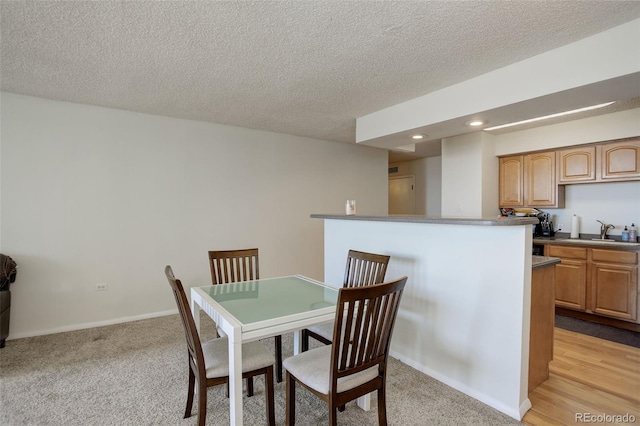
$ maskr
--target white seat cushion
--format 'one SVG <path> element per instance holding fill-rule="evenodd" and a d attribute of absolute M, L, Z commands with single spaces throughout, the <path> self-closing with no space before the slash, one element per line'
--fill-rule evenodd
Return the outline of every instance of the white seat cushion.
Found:
<path fill-rule="evenodd" d="M 205 342 L 202 345 L 206 369 L 206 378 L 215 378 L 229 376 L 228 337 L 222 337 Z M 248 343 L 242 344 L 242 372 L 246 372 L 274 365 L 275 359 L 272 353 L 261 343 L 256 341 Z"/>
<path fill-rule="evenodd" d="M 325 339 L 332 340 L 333 336 L 334 325 L 334 321 L 331 322 L 315 325 L 308 327 L 308 330 L 325 338 Z"/>
<path fill-rule="evenodd" d="M 293 357 L 288 358 L 283 361 L 284 368 L 306 385 L 319 392 L 326 395 L 329 393 L 329 387 L 331 363 L 331 356 L 332 346 L 328 345 L 301 353 Z M 338 379 L 337 388 L 337 392 L 340 393 L 356 387 L 369 381 L 375 379 L 378 375 L 378 365 L 352 375 Z"/>

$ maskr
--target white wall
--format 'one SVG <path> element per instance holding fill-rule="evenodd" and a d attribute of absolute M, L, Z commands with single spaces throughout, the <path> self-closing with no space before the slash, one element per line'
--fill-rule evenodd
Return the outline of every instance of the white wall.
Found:
<path fill-rule="evenodd" d="M 432 157 L 421 160 L 425 163 L 427 171 L 426 178 L 426 196 L 427 202 L 426 211 L 426 215 L 432 217 L 441 216 L 442 184 L 442 159 L 441 155 L 436 157 Z"/>
<path fill-rule="evenodd" d="M 442 144 L 442 215 L 446 217 L 482 217 L 482 186 L 481 182 L 482 162 L 480 139 L 480 133 L 475 133 L 443 139 Z"/>
<path fill-rule="evenodd" d="M 440 216 L 441 206 L 441 156 L 433 157 L 395 163 L 390 163 L 389 167 L 398 167 L 398 172 L 390 175 L 388 177 L 414 176 L 414 183 L 415 209 L 414 214 L 419 215 Z"/>
<path fill-rule="evenodd" d="M 499 208 L 497 207 L 499 203 L 499 161 L 495 154 L 495 145 L 494 136 L 483 132 L 481 135 L 482 157 L 482 217 L 494 217 L 499 215 Z"/>
<path fill-rule="evenodd" d="M 563 225 L 563 232 L 571 232 L 572 215 L 576 214 L 580 221 L 579 229 L 580 233 L 593 234 L 600 234 L 600 224 L 597 220 L 603 221 L 609 224 L 613 224 L 616 228 L 609 231 L 608 235 L 620 236 L 624 227 L 635 223 L 637 230 L 640 223 L 640 181 L 628 182 L 567 185 L 565 189 L 565 209 L 542 209 L 554 216 L 553 221 L 556 226 Z"/>
<path fill-rule="evenodd" d="M 323 222 L 308 218 L 311 213 L 343 212 L 345 199 L 356 199 L 359 214 L 387 214 L 387 152 L 383 150 L 200 122 L 169 118 L 2 93 L 1 237 L 3 253 L 12 257 L 19 265 L 18 280 L 11 288 L 12 299 L 10 339 L 157 315 L 176 308 L 162 270 L 169 263 L 187 287 L 210 283 L 207 249 L 260 248 L 261 277 L 300 273 L 323 279 Z M 96 292 L 97 283 L 108 283 L 108 291 Z"/>

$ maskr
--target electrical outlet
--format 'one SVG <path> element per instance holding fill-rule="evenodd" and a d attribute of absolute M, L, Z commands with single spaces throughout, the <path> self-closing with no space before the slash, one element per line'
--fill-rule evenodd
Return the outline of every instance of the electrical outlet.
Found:
<path fill-rule="evenodd" d="M 558 225 L 558 231 L 562 230 L 563 228 L 563 224 L 561 223 L 559 224 Z"/>
<path fill-rule="evenodd" d="M 108 287 L 106 283 L 99 283 L 97 284 L 96 285 L 96 291 L 105 291 L 109 288 Z"/>

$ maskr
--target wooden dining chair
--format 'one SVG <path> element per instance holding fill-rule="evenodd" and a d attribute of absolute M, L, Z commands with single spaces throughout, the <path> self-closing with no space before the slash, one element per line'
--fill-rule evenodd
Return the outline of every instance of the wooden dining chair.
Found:
<path fill-rule="evenodd" d="M 344 288 L 367 286 L 382 283 L 384 280 L 390 256 L 370 253 L 353 250 L 349 250 L 343 283 Z M 325 324 L 314 325 L 302 330 L 302 352 L 308 350 L 309 344 L 309 338 L 313 338 L 327 345 L 331 343 L 331 339 L 333 332 L 333 323 L 323 323 Z"/>
<path fill-rule="evenodd" d="M 257 248 L 248 249 L 215 251 L 209 251 L 208 253 L 213 284 L 220 284 L 231 283 L 241 281 L 256 280 L 260 278 L 259 273 L 259 253 Z M 276 362 L 276 379 L 278 383 L 282 382 L 282 337 L 279 335 L 274 337 Z M 252 393 L 252 384 L 250 380 L 248 383 L 248 393 L 250 397 Z"/>
<path fill-rule="evenodd" d="M 188 395 L 184 418 L 191 416 L 195 388 L 197 383 L 198 413 L 198 426 L 205 426 L 207 396 L 207 387 L 229 383 L 228 340 L 225 336 L 202 343 L 189 307 L 189 303 L 180 280 L 176 279 L 170 266 L 165 266 L 165 273 L 173 292 L 184 328 L 186 335 L 188 353 L 189 373 Z M 243 343 L 242 354 L 242 378 L 251 378 L 258 375 L 265 375 L 265 387 L 266 413 L 269 425 L 275 425 L 273 368 L 274 358 L 270 351 L 260 342 Z"/>
<path fill-rule="evenodd" d="M 378 417 L 380 425 L 387 425 L 386 404 L 386 375 L 389 346 L 400 301 L 408 277 L 403 277 L 397 280 L 365 287 L 343 288 L 339 290 L 333 333 L 333 344 L 313 349 L 284 360 L 286 375 L 286 425 L 295 425 L 295 387 L 296 381 L 322 399 L 328 404 L 330 425 L 337 425 L 337 409 L 350 401 L 377 390 L 378 402 Z"/>

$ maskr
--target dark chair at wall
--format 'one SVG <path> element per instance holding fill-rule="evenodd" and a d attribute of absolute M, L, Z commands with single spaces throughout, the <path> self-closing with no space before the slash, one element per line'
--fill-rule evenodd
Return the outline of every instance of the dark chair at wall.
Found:
<path fill-rule="evenodd" d="M 17 264 L 12 258 L 3 254 L 0 254 L 0 348 L 4 348 L 6 340 L 9 334 L 10 322 L 11 295 L 10 288 L 11 283 L 15 282 L 17 271 Z"/>
<path fill-rule="evenodd" d="M 171 266 L 166 266 L 165 273 L 173 292 L 185 331 L 188 351 L 189 375 L 189 385 L 187 401 L 184 418 L 191 417 L 195 386 L 197 385 L 198 409 L 198 426 L 205 426 L 207 395 L 207 387 L 228 383 L 229 379 L 228 344 L 228 339 L 224 337 L 201 343 L 181 281 L 175 278 Z M 274 358 L 268 349 L 260 342 L 243 343 L 242 354 L 243 378 L 251 378 L 258 375 L 265 375 L 266 414 L 269 425 L 275 425 L 273 368 Z"/>
<path fill-rule="evenodd" d="M 382 283 L 384 280 L 390 256 L 370 253 L 352 250 L 349 249 L 343 282 L 344 288 L 367 286 Z M 302 351 L 308 350 L 309 344 L 309 338 L 313 338 L 325 344 L 331 344 L 331 340 L 333 332 L 333 322 L 312 326 L 302 331 Z"/>
<path fill-rule="evenodd" d="M 378 398 L 378 417 L 380 425 L 387 425 L 386 404 L 386 375 L 389 346 L 399 305 L 407 277 L 403 277 L 395 281 L 363 287 L 341 288 L 339 292 L 332 339 L 333 345 L 316 348 L 285 359 L 284 364 L 286 375 L 286 425 L 295 425 L 295 383 L 299 383 L 326 402 L 329 410 L 330 425 L 337 425 L 337 409 L 355 399 L 376 390 Z"/>
<path fill-rule="evenodd" d="M 222 284 L 259 279 L 259 254 L 257 248 L 248 249 L 215 251 L 209 251 L 208 253 L 213 284 Z M 278 383 L 282 382 L 282 337 L 279 335 L 274 337 L 275 341 L 276 371 L 276 379 Z M 252 384 L 249 380 L 248 392 L 250 396 L 252 393 Z"/>

